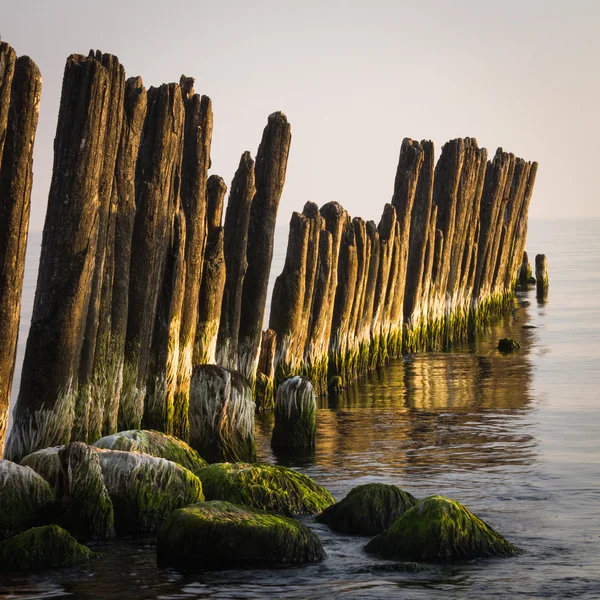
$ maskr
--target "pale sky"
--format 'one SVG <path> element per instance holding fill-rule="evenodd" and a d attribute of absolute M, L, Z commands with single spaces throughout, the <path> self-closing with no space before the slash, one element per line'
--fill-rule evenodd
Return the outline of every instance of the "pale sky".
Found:
<path fill-rule="evenodd" d="M 35 153 L 31 230 L 42 230 L 52 167 L 52 153 L 63 70 L 67 55 L 97 49 L 117 55 L 129 76 L 141 75 L 147 87 L 178 80 L 182 73 L 196 78 L 196 91 L 213 99 L 214 123 L 211 172 L 221 175 L 229 185 L 242 152 L 249 149 L 254 157 L 269 113 L 282 110 L 292 125 L 292 143 L 279 222 L 311 200 L 320 205 L 335 199 L 353 215 L 378 220 L 385 202 L 391 199 L 399 148 L 404 137 L 433 139 L 438 151 L 443 143 L 454 137 L 474 136 L 493 155 L 497 146 L 540 164 L 530 215 L 541 218 L 600 217 L 596 148 L 600 132 L 600 2 L 534 0 L 372 1 L 208 1 L 106 0 L 99 2 L 63 0 L 0 0 L 0 35 L 21 55 L 28 54 L 39 66 L 43 76 L 43 91 Z"/>

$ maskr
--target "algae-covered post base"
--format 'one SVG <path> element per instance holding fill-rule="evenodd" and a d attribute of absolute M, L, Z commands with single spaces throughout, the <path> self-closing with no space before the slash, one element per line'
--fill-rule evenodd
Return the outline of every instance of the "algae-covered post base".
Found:
<path fill-rule="evenodd" d="M 518 286 L 522 288 L 526 288 L 532 280 L 535 284 L 535 278 L 533 276 L 531 265 L 529 261 L 527 252 L 523 252 L 522 263 L 519 270 L 517 282 Z"/>
<path fill-rule="evenodd" d="M 214 365 L 199 365 L 194 368 L 190 390 L 189 422 L 190 426 L 190 445 L 209 462 L 232 461 L 245 461 L 254 462 L 256 458 L 254 419 L 256 406 L 252 398 L 251 389 L 245 377 L 238 372 Z"/>
<path fill-rule="evenodd" d="M 272 448 L 280 450 L 314 450 L 316 443 L 316 417 L 317 409 L 315 391 L 310 381 L 306 377 L 296 376 L 286 380 L 278 387 L 274 411 L 275 421 L 271 442 Z"/>
<path fill-rule="evenodd" d="M 319 539 L 310 529 L 293 519 L 221 501 L 215 501 L 196 504 L 174 512 L 159 533 L 157 541 L 157 559 L 160 566 L 171 566 L 198 570 L 209 569 L 230 569 L 234 567 L 255 567 L 275 565 L 298 564 L 323 560 L 326 556 Z"/>
<path fill-rule="evenodd" d="M 510 353 L 515 352 L 520 350 L 520 344 L 518 341 L 511 338 L 501 338 L 498 343 L 497 349 L 501 352 L 506 353 Z"/>
<path fill-rule="evenodd" d="M 521 551 L 509 542 L 460 503 L 441 496 L 433 496 L 420 501 L 416 506 L 407 511 L 388 529 L 366 544 L 365 550 L 382 558 L 398 560 L 463 559 L 513 556 Z"/>
<path fill-rule="evenodd" d="M 262 334 L 259 362 L 257 375 L 254 386 L 254 397 L 258 411 L 268 410 L 274 408 L 275 390 L 275 358 L 277 339 L 276 331 L 267 328 Z"/>

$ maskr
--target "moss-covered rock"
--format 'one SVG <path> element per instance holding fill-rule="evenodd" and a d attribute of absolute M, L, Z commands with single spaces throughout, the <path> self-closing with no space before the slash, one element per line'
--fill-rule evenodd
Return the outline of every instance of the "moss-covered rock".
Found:
<path fill-rule="evenodd" d="M 140 452 L 159 458 L 163 458 L 181 465 L 196 474 L 208 464 L 196 451 L 183 441 L 173 436 L 152 430 L 128 430 L 106 436 L 95 442 L 94 446 L 103 449 Z"/>
<path fill-rule="evenodd" d="M 520 350 L 520 343 L 512 338 L 503 338 L 499 340 L 497 348 L 500 352 L 509 353 L 514 352 Z"/>
<path fill-rule="evenodd" d="M 201 480 L 188 469 L 170 461 L 140 453 L 98 449 L 98 456 L 102 470 L 106 487 L 113 503 L 116 530 L 118 535 L 141 532 L 153 532 L 159 529 L 170 514 L 176 509 L 204 500 Z"/>
<path fill-rule="evenodd" d="M 261 566 L 304 563 L 323 560 L 326 556 L 319 539 L 311 530 L 293 519 L 221 501 L 199 503 L 173 512 L 159 532 L 157 542 L 157 556 L 159 565 L 169 565 L 197 569 L 231 568 L 235 566 Z"/>
<path fill-rule="evenodd" d="M 376 535 L 388 528 L 406 511 L 416 505 L 419 501 L 410 494 L 393 485 L 377 483 L 371 483 L 358 486 L 351 490 L 343 500 L 326 509 L 317 517 L 318 521 L 329 525 L 331 529 L 344 533 L 363 535 Z"/>
<path fill-rule="evenodd" d="M 207 500 L 223 500 L 259 509 L 276 512 L 286 515 L 309 514 L 317 514 L 335 502 L 333 496 L 324 488 L 313 482 L 309 477 L 288 468 L 264 464 L 234 463 L 216 463 L 208 466 L 199 473 Z"/>
<path fill-rule="evenodd" d="M 388 529 L 369 542 L 364 549 L 368 552 L 387 559 L 407 560 L 411 561 L 425 559 L 461 559 L 511 556 L 520 553 L 519 549 L 506 540 L 492 528 L 473 514 L 460 503 L 441 496 L 433 496 L 422 500 L 415 506 L 407 511 Z"/>
<path fill-rule="evenodd" d="M 97 450 L 81 442 L 75 442 L 61 449 L 58 454 L 60 465 L 60 471 L 58 477 L 58 486 L 61 505 L 63 512 L 61 522 L 67 530 L 79 540 L 97 539 L 102 540 L 110 539 L 115 536 L 114 525 L 113 505 L 105 485 Z"/>
<path fill-rule="evenodd" d="M 56 446 L 36 451 L 28 455 L 21 459 L 20 465 L 31 468 L 50 484 L 54 489 L 58 489 L 58 479 L 60 468 L 59 451 L 65 446 Z"/>
<path fill-rule="evenodd" d="M 47 511 L 51 509 L 55 499 L 54 491 L 47 481 L 29 467 L 19 465 L 7 460 L 0 459 L 0 541 L 8 538 L 42 522 Z"/>
<path fill-rule="evenodd" d="M 66 531 L 57 525 L 50 525 L 30 529 L 0 543 L 0 570 L 8 571 L 41 569 L 65 566 L 92 559 L 94 555 L 90 549 L 80 544 Z"/>

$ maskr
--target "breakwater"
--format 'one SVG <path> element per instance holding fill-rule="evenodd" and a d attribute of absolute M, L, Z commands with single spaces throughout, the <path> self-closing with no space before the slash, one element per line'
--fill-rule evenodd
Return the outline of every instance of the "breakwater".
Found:
<path fill-rule="evenodd" d="M 379 224 L 352 217 L 335 201 L 320 208 L 311 202 L 292 216 L 286 264 L 274 287 L 268 331 L 263 331 L 275 222 L 284 183 L 291 137 L 290 126 L 283 112 L 270 115 L 254 159 L 249 152 L 242 153 L 225 208 L 226 184 L 218 175 L 209 176 L 213 110 L 209 98 L 195 93 L 193 78 L 182 76 L 179 82 L 146 89 L 140 76 L 127 79 L 122 65 L 113 55 L 92 52 L 67 58 L 55 144 L 55 159 L 47 211 L 34 309 L 12 429 L 5 456 L 13 461 L 35 450 L 75 440 L 91 442 L 114 431 L 145 426 L 189 439 L 190 385 L 194 366 L 210 362 L 241 373 L 247 379 L 261 407 L 271 406 L 276 385 L 290 375 L 305 374 L 321 394 L 404 352 L 443 348 L 475 330 L 510 302 L 523 257 L 529 204 L 538 167 L 500 149 L 491 161 L 473 138 L 448 141 L 435 164 L 433 143 L 403 140 L 391 203 L 385 205 Z"/>

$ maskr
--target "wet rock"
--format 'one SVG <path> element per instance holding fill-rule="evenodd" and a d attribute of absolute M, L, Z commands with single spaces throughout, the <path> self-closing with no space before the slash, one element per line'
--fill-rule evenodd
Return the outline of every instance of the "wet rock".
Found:
<path fill-rule="evenodd" d="M 314 483 L 309 477 L 288 468 L 263 464 L 233 463 L 220 463 L 207 466 L 200 474 L 207 500 L 223 500 L 259 509 L 271 511 L 286 515 L 317 514 L 335 502 L 333 496 L 324 488 Z"/>
<path fill-rule="evenodd" d="M 81 442 L 75 442 L 59 450 L 58 457 L 60 464 L 58 479 L 58 486 L 63 516 L 61 520 L 67 530 L 79 540 L 97 539 L 102 540 L 110 539 L 115 536 L 113 505 L 104 483 L 104 479 L 97 452 L 92 448 Z"/>
<path fill-rule="evenodd" d="M 0 540 L 6 539 L 39 523 L 43 516 L 51 507 L 55 499 L 55 494 L 48 482 L 30 468 L 16 464 L 7 460 L 0 459 Z"/>
<path fill-rule="evenodd" d="M 47 482 L 54 490 L 58 490 L 59 484 L 60 463 L 59 452 L 66 446 L 57 446 L 46 448 L 32 453 L 21 459 L 20 464 L 22 466 L 31 468 Z"/>
<path fill-rule="evenodd" d="M 503 338 L 499 340 L 497 348 L 500 352 L 511 353 L 520 350 L 520 343 L 512 338 Z"/>
<path fill-rule="evenodd" d="M 275 422 L 271 443 L 272 448 L 285 449 L 303 449 L 314 450 L 316 435 L 316 417 L 317 409 L 315 391 L 310 381 L 306 377 L 297 376 L 285 380 L 278 388 L 274 410 Z"/>
<path fill-rule="evenodd" d="M 391 527 L 394 522 L 408 510 L 420 502 L 410 494 L 393 485 L 374 483 L 357 486 L 352 489 L 344 499 L 332 506 L 326 509 L 317 517 L 317 521 L 328 524 L 331 529 L 344 533 L 363 535 L 376 535 Z"/>
<path fill-rule="evenodd" d="M 388 529 L 369 542 L 365 548 L 367 552 L 387 559 L 402 560 L 445 559 L 464 559 L 513 556 L 519 553 L 518 549 L 460 503 L 441 496 L 432 496 L 421 501 L 415 506 L 407 511 Z"/>
<path fill-rule="evenodd" d="M 104 437 L 94 443 L 95 447 L 109 450 L 132 451 L 146 454 L 171 461 L 184 467 L 197 475 L 207 464 L 194 449 L 184 442 L 175 437 L 154 430 L 128 430 Z"/>
<path fill-rule="evenodd" d="M 10 571 L 25 570 L 32 570 L 62 567 L 93 559 L 95 554 L 88 548 L 80 544 L 66 531 L 57 525 L 46 526 L 33 528 L 17 535 L 6 541 L 0 543 L 0 570 Z"/>
<path fill-rule="evenodd" d="M 157 541 L 157 557 L 159 565 L 166 565 L 198 569 L 228 569 L 241 566 L 262 566 L 305 563 L 323 560 L 326 556 L 318 537 L 306 527 L 293 519 L 221 501 L 215 501 L 196 504 L 176 511 L 172 514 L 159 533 Z"/>
<path fill-rule="evenodd" d="M 214 365 L 198 365 L 194 370 L 191 383 L 189 416 L 190 424 L 190 445 L 209 462 L 228 461 L 254 461 L 256 457 L 254 426 L 255 405 L 250 387 L 247 381 L 240 373 Z"/>
<path fill-rule="evenodd" d="M 159 529 L 173 510 L 204 500 L 201 482 L 192 472 L 171 461 L 139 453 L 110 450 L 98 450 L 98 455 L 106 487 L 113 503 L 116 529 L 118 535 L 143 532 L 153 532 Z"/>

